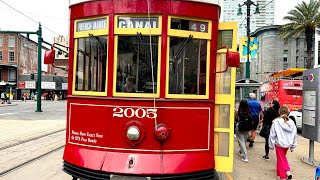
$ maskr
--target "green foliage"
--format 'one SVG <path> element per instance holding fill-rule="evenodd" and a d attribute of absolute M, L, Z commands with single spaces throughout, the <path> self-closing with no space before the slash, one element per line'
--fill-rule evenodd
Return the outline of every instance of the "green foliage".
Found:
<path fill-rule="evenodd" d="M 318 0 L 311 0 L 309 4 L 303 1 L 301 4 L 296 5 L 294 9 L 290 10 L 287 15 L 283 19 L 289 21 L 289 23 L 282 25 L 279 29 L 279 36 L 284 37 L 282 38 L 287 39 L 291 37 L 298 37 L 301 33 L 305 33 L 305 35 L 307 43 L 307 69 L 311 68 L 312 61 L 311 57 L 312 51 L 312 38 L 316 27 L 320 26 L 320 1 Z"/>

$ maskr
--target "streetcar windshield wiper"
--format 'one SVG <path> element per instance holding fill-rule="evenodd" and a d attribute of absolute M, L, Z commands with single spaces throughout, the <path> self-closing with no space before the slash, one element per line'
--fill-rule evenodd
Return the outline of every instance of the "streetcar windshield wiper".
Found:
<path fill-rule="evenodd" d="M 194 35 L 189 35 L 189 37 L 183 41 L 181 46 L 179 48 L 176 55 L 174 56 L 172 61 L 174 62 L 179 57 L 182 52 L 186 47 L 188 43 L 192 40 L 193 36 Z"/>
<path fill-rule="evenodd" d="M 177 66 L 178 65 L 176 65 L 178 57 L 180 57 L 181 54 L 186 47 L 188 43 L 192 40 L 193 36 L 194 35 L 189 35 L 189 36 L 186 40 L 185 38 L 178 50 L 176 55 L 173 54 L 175 53 L 172 54 L 173 58 L 172 58 L 171 62 L 173 66 L 173 71 L 175 74 Z M 173 48 L 172 50 L 174 50 Z"/>
<path fill-rule="evenodd" d="M 103 42 L 101 42 L 100 38 L 98 36 L 94 36 L 94 35 L 89 33 L 89 37 L 92 42 L 98 46 L 99 52 L 99 54 L 100 52 L 102 56 L 106 56 L 106 47 Z"/>

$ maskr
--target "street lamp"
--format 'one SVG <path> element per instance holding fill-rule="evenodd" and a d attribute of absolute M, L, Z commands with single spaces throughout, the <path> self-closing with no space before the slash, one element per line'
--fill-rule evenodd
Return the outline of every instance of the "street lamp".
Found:
<path fill-rule="evenodd" d="M 259 4 L 256 4 L 250 0 L 246 0 L 241 6 L 240 4 L 238 5 L 239 7 L 237 15 L 242 15 L 242 11 L 241 7 L 245 5 L 247 6 L 247 39 L 248 37 L 247 44 L 247 54 L 246 71 L 246 83 L 249 83 L 250 75 L 250 63 L 249 59 L 250 55 L 250 15 L 250 6 L 252 5 L 256 6 L 256 9 L 254 14 L 258 14 L 260 13 L 259 8 Z"/>

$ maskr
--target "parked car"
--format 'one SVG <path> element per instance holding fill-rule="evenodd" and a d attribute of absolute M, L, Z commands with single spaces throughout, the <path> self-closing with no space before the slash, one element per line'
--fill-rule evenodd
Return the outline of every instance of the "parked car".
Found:
<path fill-rule="evenodd" d="M 298 130 L 301 130 L 302 128 L 302 109 L 300 109 L 296 111 L 291 111 L 289 114 L 289 118 L 293 120 L 294 121 L 296 125 Z"/>

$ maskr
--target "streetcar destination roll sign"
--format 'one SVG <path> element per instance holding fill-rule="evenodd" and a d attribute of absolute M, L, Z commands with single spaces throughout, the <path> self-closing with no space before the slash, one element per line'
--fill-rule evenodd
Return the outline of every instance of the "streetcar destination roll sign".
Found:
<path fill-rule="evenodd" d="M 76 27 L 76 31 L 79 32 L 92 30 L 105 29 L 107 28 L 107 19 L 105 18 L 101 18 L 97 19 L 94 19 L 82 21 L 77 22 Z"/>
<path fill-rule="evenodd" d="M 158 23 L 159 25 L 158 18 L 156 17 L 151 17 L 149 22 L 149 18 L 133 17 L 118 17 L 118 28 L 158 28 Z"/>

